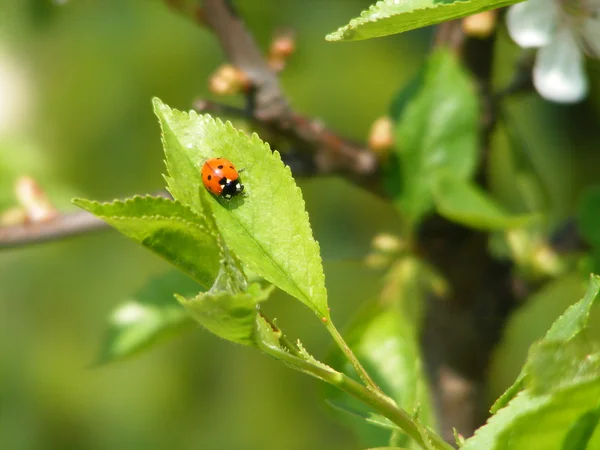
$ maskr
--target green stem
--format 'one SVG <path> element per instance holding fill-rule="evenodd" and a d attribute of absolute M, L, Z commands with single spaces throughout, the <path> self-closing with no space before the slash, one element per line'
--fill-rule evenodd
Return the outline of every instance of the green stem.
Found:
<path fill-rule="evenodd" d="M 433 443 L 434 448 L 440 450 L 454 450 L 438 435 L 417 422 L 417 420 L 406 411 L 398 407 L 386 397 L 368 387 L 364 386 L 351 378 L 324 365 L 316 365 L 302 358 L 297 357 L 283 350 L 258 342 L 261 349 L 295 369 L 324 381 L 355 397 L 371 407 L 398 426 L 420 445 L 425 450 L 433 448 L 427 440 Z"/>
<path fill-rule="evenodd" d="M 360 377 L 367 386 L 376 392 L 385 397 L 385 395 L 373 380 L 361 364 L 357 357 L 352 351 L 330 319 L 324 324 L 338 346 L 348 359 Z"/>

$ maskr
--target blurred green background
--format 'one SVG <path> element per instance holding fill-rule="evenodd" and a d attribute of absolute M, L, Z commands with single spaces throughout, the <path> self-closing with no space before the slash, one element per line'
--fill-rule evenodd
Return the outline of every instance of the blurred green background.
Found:
<path fill-rule="evenodd" d="M 321 385 L 254 351 L 223 342 L 202 330 L 194 330 L 129 361 L 91 369 L 111 311 L 152 277 L 167 271 L 167 264 L 114 232 L 103 233 L 0 253 L 0 449 L 266 449 L 359 448 L 352 434 L 337 422 L 322 400 Z M 27 174 L 37 179 L 57 206 L 67 210 L 74 195 L 102 200 L 161 189 L 163 168 L 159 129 L 149 101 L 155 95 L 174 108 L 189 109 L 196 98 L 212 98 L 207 89 L 207 77 L 225 60 L 212 34 L 172 12 L 159 0 L 72 0 L 59 7 L 48 0 L 0 0 L 0 211 L 14 203 L 12 186 L 17 176 Z M 238 1 L 240 11 L 264 49 L 275 29 L 284 26 L 297 30 L 297 50 L 280 79 L 296 111 L 319 118 L 344 135 L 364 141 L 371 122 L 385 113 L 395 93 L 415 73 L 427 52 L 432 30 L 349 44 L 328 44 L 323 37 L 368 6 L 366 1 Z M 381 275 L 360 265 L 376 232 L 396 230 L 396 216 L 391 207 L 339 179 L 300 180 L 316 237 L 322 248 L 333 316 L 342 327 L 362 302 L 378 294 Z M 532 144 L 533 159 L 545 172 L 557 220 L 573 210 L 580 186 L 594 182 L 598 158 L 598 118 L 598 89 L 595 83 L 589 103 L 575 107 L 557 107 L 529 97 L 512 103 L 516 117 L 529 117 L 520 129 Z M 265 307 L 292 335 L 297 334 L 317 357 L 326 355 L 330 342 L 310 313 L 280 292 Z M 525 340 L 518 338 L 515 351 L 507 355 L 495 388 L 500 390 L 520 366 Z M 515 59 L 514 47 L 504 41 L 505 66 Z M 510 182 L 496 186 L 510 203 Z M 559 306 L 540 319 L 549 323 L 561 310 Z M 561 306 L 578 299 L 560 297 Z M 591 66 L 592 77 L 598 80 L 598 68 Z M 498 72 L 500 79 L 508 77 L 506 68 Z"/>

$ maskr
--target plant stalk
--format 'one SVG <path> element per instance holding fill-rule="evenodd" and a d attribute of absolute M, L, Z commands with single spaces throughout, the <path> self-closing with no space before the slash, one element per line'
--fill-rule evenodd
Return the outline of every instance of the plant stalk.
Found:
<path fill-rule="evenodd" d="M 373 380 L 362 365 L 356 356 L 345 341 L 331 320 L 328 320 L 325 324 L 325 326 L 337 345 L 346 356 L 356 371 L 361 379 L 369 388 L 387 398 L 385 395 Z"/>
<path fill-rule="evenodd" d="M 387 418 L 404 431 L 424 449 L 451 450 L 454 449 L 438 435 L 419 423 L 416 419 L 403 409 L 397 407 L 389 398 L 370 388 L 365 386 L 343 374 L 323 365 L 316 365 L 302 358 L 293 355 L 281 349 L 259 343 L 261 349 L 295 369 L 317 378 L 334 386 L 367 404 L 383 416 Z"/>

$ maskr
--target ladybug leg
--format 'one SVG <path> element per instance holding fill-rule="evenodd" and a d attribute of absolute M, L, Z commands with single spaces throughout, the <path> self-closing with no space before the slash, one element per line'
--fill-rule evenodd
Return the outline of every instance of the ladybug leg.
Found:
<path fill-rule="evenodd" d="M 237 172 L 240 173 L 244 172 L 246 169 L 244 168 L 240 168 L 242 169 L 238 169 Z"/>

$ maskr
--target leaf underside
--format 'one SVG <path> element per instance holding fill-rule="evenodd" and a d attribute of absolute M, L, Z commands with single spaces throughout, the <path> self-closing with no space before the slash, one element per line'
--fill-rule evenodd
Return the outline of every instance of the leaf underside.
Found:
<path fill-rule="evenodd" d="M 327 41 L 353 41 L 374 38 L 403 32 L 431 25 L 506 6 L 520 2 L 522 0 L 476 0 L 462 1 L 440 0 L 384 0 L 371 5 L 369 9 L 362 12 L 359 17 L 353 19 L 346 25 L 331 33 L 326 36 Z"/>
<path fill-rule="evenodd" d="M 137 196 L 125 201 L 115 201 L 111 203 L 102 203 L 81 199 L 74 200 L 75 204 L 99 217 L 128 237 L 156 253 L 194 279 L 205 289 L 209 289 L 213 284 L 219 272 L 221 259 L 219 255 L 221 250 L 216 237 L 209 230 L 204 220 L 179 202 L 160 197 L 141 197 Z"/>

